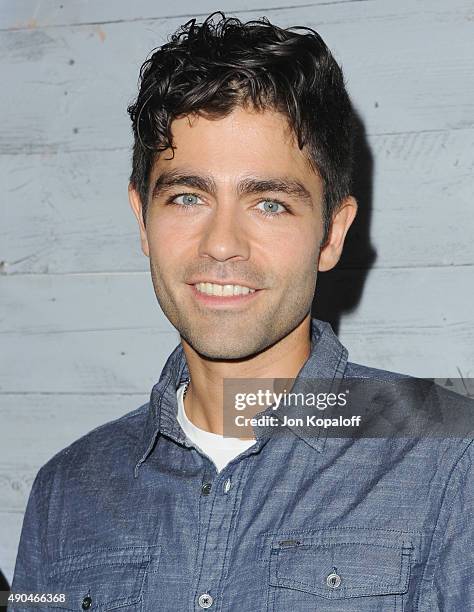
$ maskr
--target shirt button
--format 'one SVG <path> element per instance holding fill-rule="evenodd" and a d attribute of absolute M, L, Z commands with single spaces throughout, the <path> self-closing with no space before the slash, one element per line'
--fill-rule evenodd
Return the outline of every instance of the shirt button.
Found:
<path fill-rule="evenodd" d="M 90 608 L 92 604 L 92 598 L 89 596 L 87 596 L 83 598 L 82 605 L 82 609 L 86 610 Z"/>
<path fill-rule="evenodd" d="M 198 603 L 201 608 L 206 609 L 210 608 L 212 606 L 213 602 L 213 598 L 210 594 L 206 593 L 199 595 Z"/>
<path fill-rule="evenodd" d="M 332 572 L 327 576 L 326 581 L 327 586 L 334 589 L 339 587 L 341 583 L 341 578 L 336 572 Z"/>
<path fill-rule="evenodd" d="M 231 488 L 231 479 L 229 478 L 227 478 L 224 484 L 224 493 L 228 493 Z"/>
<path fill-rule="evenodd" d="M 202 495 L 209 495 L 211 491 L 212 487 L 212 483 L 208 482 L 209 483 L 204 483 L 201 488 L 201 491 Z"/>

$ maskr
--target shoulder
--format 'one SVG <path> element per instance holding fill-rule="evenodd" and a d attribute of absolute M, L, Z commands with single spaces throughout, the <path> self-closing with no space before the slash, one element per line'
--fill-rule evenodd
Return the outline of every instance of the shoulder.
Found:
<path fill-rule="evenodd" d="M 374 380 L 374 388 L 383 389 L 383 388 L 395 390 L 401 399 L 405 400 L 409 397 L 424 401 L 430 404 L 430 408 L 440 410 L 448 408 L 457 410 L 456 415 L 468 419 L 463 423 L 466 432 L 471 431 L 471 426 L 474 435 L 474 399 L 463 389 L 459 388 L 455 391 L 442 385 L 441 379 L 415 377 L 409 374 L 386 370 L 363 365 L 348 361 L 344 374 L 344 379 L 353 379 L 357 381 L 367 381 L 367 385 Z M 426 404 L 423 408 L 429 408 Z"/>
<path fill-rule="evenodd" d="M 410 379 L 415 380 L 415 377 L 408 374 L 377 368 L 352 362 L 347 362 L 346 368 L 344 373 L 344 377 L 350 378 L 382 380 L 389 381 L 394 381 L 402 379 Z"/>
<path fill-rule="evenodd" d="M 429 455 L 438 457 L 440 463 L 447 463 L 452 470 L 456 467 L 462 470 L 471 469 L 470 457 L 472 457 L 474 436 L 474 399 L 460 389 L 456 392 L 444 386 L 444 382 L 433 379 L 416 377 L 408 374 L 376 368 L 355 363 L 348 361 L 344 375 L 344 380 L 351 391 L 356 390 L 357 394 L 352 396 L 354 402 L 359 398 L 362 406 L 366 405 L 377 414 L 377 418 L 385 419 L 381 428 L 382 437 L 398 437 L 405 435 L 412 438 L 418 438 L 416 449 L 423 448 Z"/>
<path fill-rule="evenodd" d="M 467 393 L 463 386 L 458 386 L 457 390 L 451 389 L 443 384 L 450 379 L 421 378 L 408 374 L 371 367 L 351 362 L 348 362 L 344 374 L 344 379 L 354 380 L 369 390 L 386 391 L 385 398 L 389 392 L 393 400 L 398 399 L 398 404 L 404 403 L 414 408 L 422 409 L 426 414 L 436 418 L 437 422 L 454 425 L 454 416 L 457 420 L 457 429 L 450 428 L 443 431 L 447 435 L 453 435 L 455 431 L 459 434 L 465 433 L 469 437 L 474 437 L 474 399 Z"/>
<path fill-rule="evenodd" d="M 116 473 L 124 466 L 132 465 L 141 442 L 149 408 L 149 402 L 118 418 L 100 425 L 79 438 L 58 452 L 45 463 L 39 470 L 36 479 L 48 484 L 45 488 L 49 488 L 57 477 L 61 475 L 67 475 L 68 481 L 86 471 L 91 476 L 96 475 L 99 479 L 109 465 Z"/>

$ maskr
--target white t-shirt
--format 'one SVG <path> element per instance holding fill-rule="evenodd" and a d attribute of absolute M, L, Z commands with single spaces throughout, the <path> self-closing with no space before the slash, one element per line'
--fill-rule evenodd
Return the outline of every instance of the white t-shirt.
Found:
<path fill-rule="evenodd" d="M 186 386 L 186 382 L 178 388 L 177 393 L 178 410 L 177 417 L 178 422 L 189 440 L 214 462 L 219 472 L 234 458 L 250 447 L 254 445 L 255 439 L 250 440 L 231 437 L 227 437 L 200 429 L 190 421 L 185 412 L 183 396 Z"/>

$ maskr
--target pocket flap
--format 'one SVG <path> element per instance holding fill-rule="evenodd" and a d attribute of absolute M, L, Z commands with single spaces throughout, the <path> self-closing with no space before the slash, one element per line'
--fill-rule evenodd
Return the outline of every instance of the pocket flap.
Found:
<path fill-rule="evenodd" d="M 132 547 L 90 551 L 62 558 L 53 562 L 50 567 L 49 577 L 54 587 L 54 593 L 65 594 L 65 601 L 53 602 L 52 607 L 56 607 L 71 610 L 89 609 L 94 610 L 108 610 L 137 603 L 141 599 L 143 585 L 149 563 L 153 555 L 158 553 L 158 547 Z"/>
<path fill-rule="evenodd" d="M 408 586 L 413 544 L 392 536 L 387 539 L 379 536 L 361 536 L 346 533 L 337 535 L 320 533 L 317 537 L 299 537 L 295 534 L 290 538 L 280 539 L 273 542 L 271 550 L 270 571 L 270 585 L 289 588 L 311 593 L 325 598 L 332 599 L 377 595 L 402 594 L 408 590 Z"/>

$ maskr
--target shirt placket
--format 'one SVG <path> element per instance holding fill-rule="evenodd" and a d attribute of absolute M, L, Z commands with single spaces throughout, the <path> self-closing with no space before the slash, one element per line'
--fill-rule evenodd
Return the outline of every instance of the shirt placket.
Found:
<path fill-rule="evenodd" d="M 211 464 L 207 469 L 200 489 L 198 558 L 194 596 L 194 601 L 190 609 L 199 612 L 205 609 L 220 611 L 224 610 L 225 590 L 225 579 L 228 572 L 230 558 L 241 501 L 253 456 L 246 455 L 247 451 L 237 459 L 232 461 L 219 473 L 212 469 Z"/>

